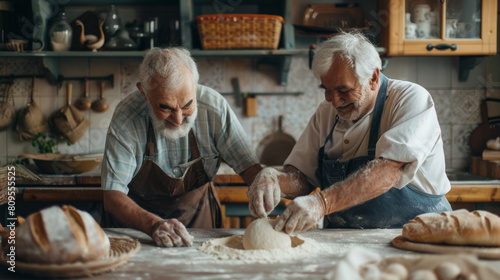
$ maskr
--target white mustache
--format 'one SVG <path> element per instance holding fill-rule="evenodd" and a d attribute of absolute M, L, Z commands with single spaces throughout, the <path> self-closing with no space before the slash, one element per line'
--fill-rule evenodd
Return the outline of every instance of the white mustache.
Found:
<path fill-rule="evenodd" d="M 346 107 L 354 103 L 355 102 L 344 102 L 346 103 L 342 104 L 339 106 L 337 107 L 341 109 Z"/>

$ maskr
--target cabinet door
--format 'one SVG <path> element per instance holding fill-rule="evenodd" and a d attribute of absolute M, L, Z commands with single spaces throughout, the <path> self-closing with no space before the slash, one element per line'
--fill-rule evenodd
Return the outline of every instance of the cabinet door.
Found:
<path fill-rule="evenodd" d="M 380 0 L 379 14 L 387 16 L 385 25 L 381 23 L 380 44 L 387 49 L 386 55 L 483 55 L 496 54 L 497 20 L 497 0 Z"/>

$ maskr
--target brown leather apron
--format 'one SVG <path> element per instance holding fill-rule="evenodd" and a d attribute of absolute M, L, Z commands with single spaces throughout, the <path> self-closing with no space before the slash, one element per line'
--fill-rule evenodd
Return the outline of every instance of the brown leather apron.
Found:
<path fill-rule="evenodd" d="M 171 177 L 163 171 L 161 167 L 152 160 L 155 153 L 155 135 L 150 119 L 148 130 L 148 140 L 146 148 L 146 155 L 141 168 L 128 185 L 130 191 L 128 196 L 144 209 L 165 219 L 176 218 L 188 228 L 212 228 L 221 227 L 221 206 L 213 182 L 210 182 L 205 172 L 200 154 L 194 134 L 192 130 L 189 133 L 189 143 L 191 151 L 191 157 L 190 166 L 180 178 Z"/>

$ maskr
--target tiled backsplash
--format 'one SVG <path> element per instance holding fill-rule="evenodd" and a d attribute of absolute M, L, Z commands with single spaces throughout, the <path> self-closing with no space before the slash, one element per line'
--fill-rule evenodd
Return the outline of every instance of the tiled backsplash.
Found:
<path fill-rule="evenodd" d="M 471 131 L 481 123 L 479 102 L 486 97 L 500 97 L 500 91 L 496 90 L 500 81 L 497 55 L 487 58 L 470 72 L 467 82 L 462 83 L 458 81 L 458 57 L 390 57 L 388 66 L 384 73 L 391 78 L 407 80 L 418 83 L 428 89 L 434 99 L 442 131 L 445 149 L 447 169 L 468 169 L 470 156 L 469 141 Z M 318 88 L 319 83 L 314 77 L 308 67 L 308 59 L 305 55 L 293 57 L 286 88 L 278 84 L 278 73 L 273 67 L 266 65 L 258 65 L 254 59 L 207 58 L 197 59 L 200 75 L 200 83 L 211 87 L 222 93 L 232 93 L 231 79 L 238 76 L 242 92 L 304 92 L 299 96 L 258 96 L 258 115 L 253 117 L 246 117 L 242 108 L 237 106 L 233 96 L 225 96 L 242 123 L 255 148 L 263 137 L 277 129 L 277 119 L 282 114 L 284 131 L 298 138 L 317 106 L 324 98 L 322 91 Z M 85 117 L 91 120 L 91 125 L 83 139 L 74 145 L 68 147 L 64 141 L 58 145 L 60 153 L 78 153 L 103 152 L 106 132 L 114 109 L 120 100 L 135 90 L 135 84 L 138 80 L 138 67 L 141 59 L 125 58 L 66 58 L 60 60 L 60 72 L 67 76 L 101 76 L 114 75 L 114 89 L 109 83 L 105 84 L 104 99 L 111 105 L 105 113 L 97 113 L 90 110 L 83 113 Z M 34 99 L 47 117 L 56 110 L 64 106 L 66 85 L 59 89 L 51 85 L 44 79 L 37 79 L 35 85 Z M 11 126 L 8 130 L 0 132 L 0 165 L 4 165 L 14 159 L 20 154 L 34 152 L 30 142 L 21 142 L 15 129 Z M 0 75 L 29 75 L 42 74 L 42 62 L 36 58 L 0 58 Z M 13 88 L 15 108 L 19 110 L 27 103 L 31 89 L 31 79 L 16 79 Z M 73 80 L 72 103 L 82 95 L 83 83 Z M 98 82 L 91 80 L 89 91 L 91 102 L 99 98 Z M 494 111 L 490 109 L 490 115 L 496 115 Z"/>

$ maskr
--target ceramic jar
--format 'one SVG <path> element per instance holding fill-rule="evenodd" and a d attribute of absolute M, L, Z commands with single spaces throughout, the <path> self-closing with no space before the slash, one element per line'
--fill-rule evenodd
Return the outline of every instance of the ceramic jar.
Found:
<path fill-rule="evenodd" d="M 414 20 L 417 25 L 417 34 L 418 38 L 429 38 L 431 33 L 431 21 L 430 6 L 426 4 L 420 4 L 415 6 L 413 12 L 412 11 L 412 16 Z"/>
<path fill-rule="evenodd" d="M 446 38 L 456 38 L 457 36 L 457 29 L 458 19 L 447 19 L 446 22 L 446 30 L 445 28 L 446 34 Z"/>
<path fill-rule="evenodd" d="M 406 13 L 405 32 L 405 39 L 416 39 L 417 37 L 417 25 L 411 21 L 411 15 L 410 13 Z"/>
<path fill-rule="evenodd" d="M 115 10 L 115 5 L 110 5 L 107 13 L 103 27 L 104 34 L 107 41 L 108 40 L 114 36 L 121 27 L 121 19 L 116 9 Z"/>

